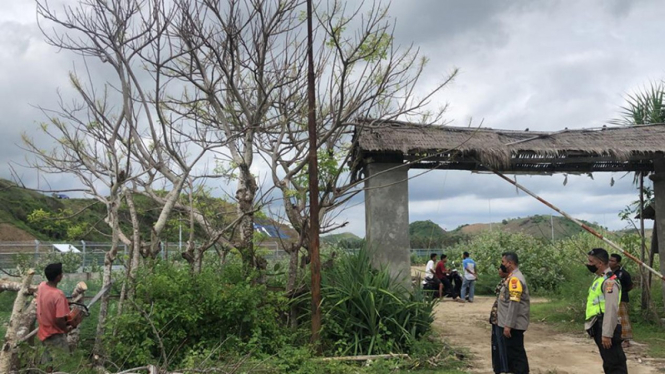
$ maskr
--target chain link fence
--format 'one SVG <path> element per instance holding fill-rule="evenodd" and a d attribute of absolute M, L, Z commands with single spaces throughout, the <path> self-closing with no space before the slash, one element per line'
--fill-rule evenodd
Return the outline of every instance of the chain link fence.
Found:
<path fill-rule="evenodd" d="M 57 261 L 63 262 L 63 266 L 67 268 L 68 272 L 81 272 L 90 271 L 103 266 L 106 253 L 112 248 L 111 242 L 46 242 L 35 240 L 34 241 L 12 242 L 0 242 L 0 269 L 7 270 L 15 269 L 19 266 L 34 267 Z M 162 242 L 158 256 L 163 259 L 181 259 L 181 253 L 187 248 L 185 243 Z M 280 260 L 288 257 L 288 253 L 281 249 L 277 242 L 266 242 L 259 245 L 259 249 L 264 257 L 269 260 Z M 128 246 L 119 242 L 118 255 L 114 263 L 114 267 L 122 267 L 124 258 L 128 255 Z"/>
<path fill-rule="evenodd" d="M 44 242 L 35 240 L 20 242 L 0 242 L 0 269 L 7 270 L 16 269 L 17 266 L 29 266 L 44 265 L 50 261 L 61 261 L 68 268 L 69 272 L 80 272 L 89 271 L 102 267 L 106 253 L 111 249 L 111 242 Z M 270 261 L 280 261 L 288 258 L 289 254 L 281 248 L 277 242 L 263 242 L 258 245 L 257 251 L 265 258 Z M 160 244 L 162 249 L 158 255 L 161 259 L 181 259 L 181 253 L 187 248 L 185 243 L 164 242 Z M 120 242 L 117 258 L 113 266 L 122 267 L 122 262 L 128 253 L 128 246 Z M 438 251 L 433 249 L 411 249 L 409 253 L 423 258 L 428 257 L 430 253 Z M 67 248 L 69 252 L 62 252 L 58 249 Z M 358 249 L 348 249 L 347 252 L 353 252 Z"/>

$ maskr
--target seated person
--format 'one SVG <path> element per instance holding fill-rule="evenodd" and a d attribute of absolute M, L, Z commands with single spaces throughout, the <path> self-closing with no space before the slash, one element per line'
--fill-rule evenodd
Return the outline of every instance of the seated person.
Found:
<path fill-rule="evenodd" d="M 425 277 L 423 283 L 424 289 L 437 290 L 438 288 L 438 297 L 443 298 L 443 285 L 437 276 L 436 277 L 434 260 L 435 261 L 437 256 L 434 252 L 430 255 L 430 259 L 427 263 L 425 271 Z"/>
<path fill-rule="evenodd" d="M 435 270 L 435 275 L 440 281 L 443 285 L 445 291 L 445 295 L 451 297 L 455 300 L 458 300 L 459 296 L 459 292 L 458 285 L 461 286 L 461 284 L 458 280 L 459 276 L 456 272 L 452 272 L 446 268 L 447 259 L 447 255 L 443 254 L 440 256 L 440 260 L 437 264 Z M 453 287 L 451 280 L 455 280 L 455 287 Z"/>

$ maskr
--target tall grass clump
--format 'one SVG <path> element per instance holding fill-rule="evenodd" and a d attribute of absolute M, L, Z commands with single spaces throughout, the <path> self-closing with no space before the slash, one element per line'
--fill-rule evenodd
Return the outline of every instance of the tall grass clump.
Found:
<path fill-rule="evenodd" d="M 380 354 L 385 353 L 408 352 L 419 339 L 430 330 L 433 319 L 434 301 L 427 300 L 419 289 L 410 290 L 405 287 L 401 280 L 391 277 L 389 270 L 385 268 L 375 269 L 370 263 L 370 255 L 366 249 L 361 249 L 355 253 L 346 255 L 336 261 L 333 267 L 323 272 L 321 290 L 323 297 L 322 304 L 323 320 L 322 335 L 324 347 L 328 354 L 341 355 Z"/>

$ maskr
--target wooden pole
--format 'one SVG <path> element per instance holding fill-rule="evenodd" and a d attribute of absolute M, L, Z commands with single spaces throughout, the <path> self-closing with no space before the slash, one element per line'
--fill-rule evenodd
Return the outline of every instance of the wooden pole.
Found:
<path fill-rule="evenodd" d="M 640 260 L 645 263 L 646 249 L 645 237 L 644 220 L 644 216 L 643 212 L 644 206 L 644 175 L 640 173 L 639 178 L 639 193 L 640 200 L 639 205 L 640 227 L 641 249 L 640 255 Z M 640 268 L 641 286 L 641 309 L 643 313 L 648 308 L 649 302 L 649 288 L 647 284 L 647 274 L 642 267 Z"/>
<path fill-rule="evenodd" d="M 665 281 L 665 276 L 646 264 L 642 261 L 626 251 L 619 246 L 602 235 L 590 227 L 571 216 L 527 189 L 515 181 L 496 171 L 491 170 L 497 175 L 515 186 L 519 189 L 525 192 L 547 206 L 556 211 L 565 217 L 577 224 L 585 230 L 587 231 L 620 252 L 624 255 L 659 277 L 660 278 Z"/>
<path fill-rule="evenodd" d="M 307 49 L 308 65 L 307 83 L 308 91 L 308 118 L 309 140 L 309 172 L 310 222 L 310 235 L 309 246 L 311 262 L 310 261 L 311 277 L 311 292 L 312 296 L 311 303 L 312 312 L 311 329 L 312 329 L 311 342 L 318 346 L 320 336 L 321 322 L 321 312 L 320 308 L 321 300 L 321 294 L 320 287 L 321 280 L 320 265 L 319 242 L 319 200 L 317 150 L 317 137 L 315 103 L 315 84 L 313 50 L 312 5 L 312 0 L 307 0 L 307 25 L 308 45 Z"/>

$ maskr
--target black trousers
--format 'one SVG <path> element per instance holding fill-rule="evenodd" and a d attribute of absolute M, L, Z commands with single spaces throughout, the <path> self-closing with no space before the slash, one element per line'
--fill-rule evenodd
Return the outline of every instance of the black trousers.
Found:
<path fill-rule="evenodd" d="M 443 283 L 444 287 L 444 295 L 447 296 L 454 298 L 458 297 L 459 295 L 455 290 L 452 285 L 450 280 L 446 277 L 444 277 L 440 279 L 441 283 Z"/>
<path fill-rule="evenodd" d="M 524 330 L 511 329 L 511 337 L 509 338 L 504 337 L 506 347 L 509 372 L 513 374 L 529 374 L 529 367 L 528 360 L 524 346 Z M 501 331 L 502 335 L 503 331 Z"/>
<path fill-rule="evenodd" d="M 605 349 L 602 344 L 602 329 L 603 319 L 599 317 L 597 320 L 588 332 L 593 338 L 597 346 L 598 346 L 600 355 L 603 361 L 604 374 L 627 374 L 627 360 L 621 344 L 622 343 L 621 334 L 621 325 L 618 323 L 612 338 L 612 345 L 610 349 Z"/>
<path fill-rule="evenodd" d="M 455 294 L 459 296 L 461 293 L 461 289 L 463 281 L 461 277 L 457 272 L 453 273 L 449 276 L 449 279 L 451 279 L 451 282 L 454 282 L 454 290 Z"/>
<path fill-rule="evenodd" d="M 503 335 L 503 329 L 495 324 L 492 324 L 491 346 L 492 350 L 492 364 L 494 373 L 498 374 L 503 373 L 509 372 L 507 359 L 505 339 Z"/>

